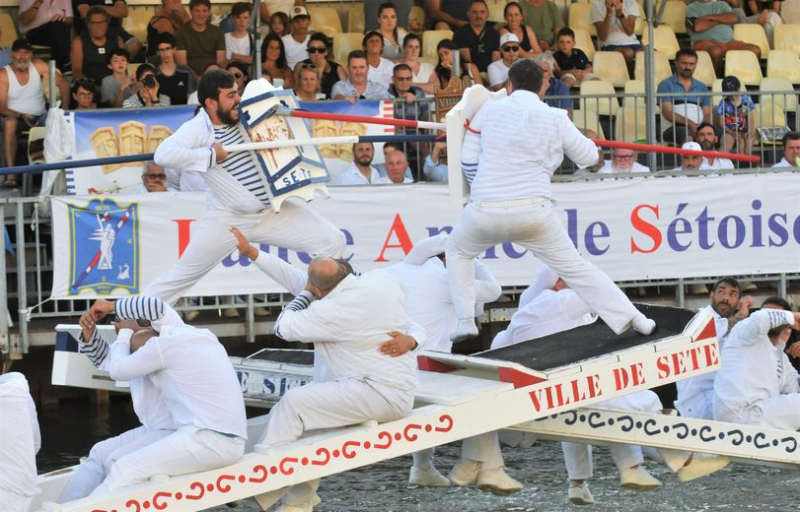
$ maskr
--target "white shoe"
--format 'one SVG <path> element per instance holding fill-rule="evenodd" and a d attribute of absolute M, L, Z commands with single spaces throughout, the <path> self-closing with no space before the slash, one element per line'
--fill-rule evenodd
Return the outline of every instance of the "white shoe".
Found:
<path fill-rule="evenodd" d="M 498 494 L 511 494 L 519 491 L 524 487 L 521 483 L 510 476 L 506 473 L 503 467 L 492 469 L 481 469 L 478 476 L 477 483 L 479 489 L 492 492 Z"/>
<path fill-rule="evenodd" d="M 590 505 L 596 503 L 590 491 L 587 482 L 584 481 L 580 486 L 576 486 L 570 485 L 568 492 L 568 499 L 572 504 L 579 505 Z"/>
<path fill-rule="evenodd" d="M 257 307 L 254 307 L 254 316 L 259 317 L 269 316 L 270 312 L 271 311 L 267 308 L 259 306 L 255 306 Z"/>
<path fill-rule="evenodd" d="M 688 482 L 714 473 L 722 469 L 728 465 L 730 461 L 729 457 L 721 456 L 699 456 L 695 454 L 690 462 L 678 471 L 678 480 L 681 482 Z"/>
<path fill-rule="evenodd" d="M 261 509 L 263 511 L 267 510 L 276 503 L 286 494 L 289 489 L 289 486 L 271 491 L 257 495 L 253 496 L 253 498 Z"/>
<path fill-rule="evenodd" d="M 432 464 L 429 468 L 423 470 L 416 467 L 417 466 L 412 466 L 410 470 L 409 484 L 418 486 L 439 487 L 447 487 L 451 485 L 450 480 L 441 474 Z"/>
<path fill-rule="evenodd" d="M 656 324 L 654 320 L 648 318 L 642 314 L 638 314 L 632 321 L 632 325 L 634 330 L 640 334 L 644 335 L 648 335 L 653 333 L 656 327 Z"/>
<path fill-rule="evenodd" d="M 190 322 L 196 319 L 199 315 L 199 311 L 195 310 L 189 310 L 191 311 L 187 311 L 184 313 L 184 317 L 186 322 Z"/>
<path fill-rule="evenodd" d="M 457 328 L 450 336 L 450 340 L 455 343 L 457 343 L 473 337 L 477 336 L 479 331 L 475 323 L 474 318 L 465 318 L 463 319 L 459 319 Z"/>
<path fill-rule="evenodd" d="M 477 482 L 480 466 L 480 462 L 464 459 L 460 459 L 450 472 L 448 478 L 453 485 L 460 486 L 466 486 Z"/>
<path fill-rule="evenodd" d="M 627 489 L 642 491 L 655 489 L 662 486 L 662 483 L 641 466 L 635 466 L 637 467 L 624 469 L 620 473 L 620 486 Z"/>
<path fill-rule="evenodd" d="M 227 318 L 236 318 L 240 316 L 238 310 L 233 308 L 227 308 L 223 310 L 223 316 Z"/>

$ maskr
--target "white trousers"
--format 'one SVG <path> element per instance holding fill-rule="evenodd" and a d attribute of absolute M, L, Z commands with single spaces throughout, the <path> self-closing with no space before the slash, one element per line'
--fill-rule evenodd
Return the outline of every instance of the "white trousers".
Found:
<path fill-rule="evenodd" d="M 269 447 L 289 443 L 298 439 L 307 431 L 353 425 L 372 420 L 386 422 L 399 419 L 407 415 L 413 407 L 414 390 L 401 390 L 370 381 L 351 379 L 341 379 L 334 381 L 310 384 L 289 390 L 270 412 L 267 428 L 259 444 Z M 310 502 L 319 485 L 319 479 L 292 486 L 283 498 L 284 505 L 303 506 Z"/>
<path fill-rule="evenodd" d="M 170 270 L 150 283 L 141 293 L 157 297 L 170 304 L 174 303 L 237 247 L 236 238 L 230 232 L 231 227 L 237 227 L 252 244 L 262 243 L 302 251 L 321 256 L 339 257 L 343 255 L 345 244 L 344 234 L 330 222 L 305 205 L 287 200 L 283 204 L 279 215 L 269 210 L 254 214 L 237 214 L 222 210 L 210 210 L 193 231 L 190 242 L 180 259 Z"/>
<path fill-rule="evenodd" d="M 140 449 L 121 457 L 111 465 L 108 475 L 101 485 L 96 488 L 92 495 L 103 495 L 121 488 L 144 482 L 156 475 L 176 476 L 221 468 L 233 463 L 244 455 L 245 439 L 237 437 L 229 437 L 207 429 L 199 430 L 195 427 L 183 427 L 173 433 Z"/>
<path fill-rule="evenodd" d="M 494 431 L 463 439 L 462 441 L 461 458 L 480 462 L 482 469 L 494 469 L 502 467 L 504 463 L 499 443 L 497 431 Z M 412 454 L 415 468 L 424 469 L 430 468 L 434 454 L 434 448 L 429 448 Z"/>
<path fill-rule="evenodd" d="M 544 200 L 538 203 L 511 207 L 491 207 L 470 203 L 464 210 L 460 221 L 448 238 L 446 249 L 449 277 L 455 306 L 459 319 L 474 317 L 475 297 L 475 278 L 472 260 L 488 248 L 507 240 L 514 242 L 526 248 L 563 278 L 594 311 L 617 333 L 624 331 L 639 313 L 620 289 L 600 270 L 580 256 L 564 229 L 553 201 Z"/>
<path fill-rule="evenodd" d="M 0 512 L 28 512 L 32 502 L 32 497 L 26 496 L 13 492 L 1 489 L 0 490 Z"/>
<path fill-rule="evenodd" d="M 170 430 L 150 430 L 143 426 L 141 426 L 97 443 L 93 446 L 87 458 L 82 461 L 60 495 L 57 503 L 65 503 L 85 497 L 92 493 L 105 479 L 113 463 L 122 457 L 166 437 L 174 432 Z"/>
<path fill-rule="evenodd" d="M 679 411 L 681 416 L 698 419 L 702 419 L 711 420 L 715 419 L 713 412 L 713 388 L 703 392 L 697 393 L 687 399 L 681 400 L 679 395 L 679 399 L 675 401 L 675 408 Z"/>
<path fill-rule="evenodd" d="M 766 22 L 763 26 L 770 48 L 774 48 L 774 28 L 782 24 L 783 22 L 781 16 L 771 10 L 767 16 Z M 746 18 L 748 24 L 758 24 L 760 15 L 756 14 Z"/>
<path fill-rule="evenodd" d="M 796 431 L 800 430 L 800 393 L 794 393 L 790 394 L 785 394 L 758 401 L 752 406 L 745 410 L 741 417 L 737 418 L 719 418 L 723 421 L 732 421 L 757 426 L 776 428 L 792 431 Z"/>

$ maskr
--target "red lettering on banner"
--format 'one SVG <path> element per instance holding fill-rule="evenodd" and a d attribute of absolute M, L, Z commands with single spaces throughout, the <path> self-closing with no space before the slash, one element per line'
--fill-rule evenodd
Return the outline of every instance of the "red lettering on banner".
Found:
<path fill-rule="evenodd" d="M 715 366 L 719 364 L 718 354 L 718 350 L 717 345 L 713 344 L 709 344 L 704 347 L 704 353 L 706 360 L 707 366 Z"/>
<path fill-rule="evenodd" d="M 648 205 L 639 205 L 631 212 L 631 224 L 635 230 L 647 236 L 652 240 L 653 244 L 652 248 L 648 249 L 644 249 L 638 246 L 634 240 L 633 236 L 631 236 L 631 253 L 641 252 L 644 253 L 651 253 L 657 251 L 662 242 L 662 236 L 658 227 L 645 221 L 641 218 L 639 213 L 641 209 L 646 209 L 655 213 L 656 219 L 659 219 L 659 209 L 658 205 L 654 206 Z"/>
<path fill-rule="evenodd" d="M 548 410 L 584 401 L 602 395 L 602 391 L 599 385 L 599 375 L 595 374 L 572 380 L 567 383 L 560 383 L 542 388 L 529 393 L 534 407 L 536 411 Z"/>
<path fill-rule="evenodd" d="M 196 219 L 172 219 L 178 226 L 178 257 L 180 258 L 188 245 L 190 240 L 190 226 L 192 222 L 196 221 Z"/>
<path fill-rule="evenodd" d="M 384 262 L 389 261 L 384 258 L 385 251 L 390 248 L 401 248 L 405 254 L 408 254 L 413 247 L 413 244 L 409 236 L 405 226 L 399 214 L 396 214 L 379 256 L 374 262 Z M 399 244 L 390 244 L 391 237 L 394 234 Z"/>
<path fill-rule="evenodd" d="M 636 363 L 627 368 L 615 368 L 613 371 L 615 383 L 615 387 L 617 391 L 630 387 L 635 387 L 644 384 L 643 365 L 642 363 Z"/>
<path fill-rule="evenodd" d="M 704 345 L 706 346 L 693 347 L 686 350 L 659 357 L 656 362 L 659 380 L 673 376 L 677 376 L 692 371 L 697 371 L 703 368 L 714 366 L 718 364 L 718 359 L 715 345 Z"/>

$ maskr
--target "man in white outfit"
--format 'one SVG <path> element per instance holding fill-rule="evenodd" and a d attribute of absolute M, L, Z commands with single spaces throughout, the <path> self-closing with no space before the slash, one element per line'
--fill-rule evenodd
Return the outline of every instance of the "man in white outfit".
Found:
<path fill-rule="evenodd" d="M 459 320 L 458 328 L 450 337 L 455 342 L 477 335 L 478 330 L 473 317 L 475 304 L 474 272 L 471 261 L 486 249 L 509 239 L 524 246 L 557 272 L 617 334 L 632 326 L 638 333 L 651 334 L 656 324 L 637 310 L 618 287 L 601 271 L 580 256 L 565 231 L 552 201 L 550 179 L 566 155 L 579 167 L 590 167 L 598 162 L 598 151 L 593 142 L 582 135 L 564 111 L 546 106 L 537 95 L 543 80 L 542 68 L 530 59 L 519 59 L 509 70 L 509 96 L 485 104 L 470 122 L 462 149 L 462 167 L 471 186 L 471 199 L 448 241 L 446 252 L 455 305 Z"/>
<path fill-rule="evenodd" d="M 112 464 L 106 478 L 91 495 L 105 495 L 121 488 L 143 482 L 158 474 L 173 476 L 217 469 L 231 464 L 243 456 L 247 431 L 244 403 L 236 374 L 224 348 L 213 333 L 184 324 L 177 312 L 160 299 L 142 295 L 113 302 L 100 299 L 90 309 L 97 321 L 113 311 L 121 321 L 119 334 L 109 353 L 108 369 L 111 378 L 118 381 L 131 381 L 150 375 L 157 387 L 177 429 L 174 433 L 122 457 Z M 138 328 L 136 324 L 126 320 L 149 320 L 153 328 Z M 131 354 L 131 346 L 140 344 L 141 348 Z"/>
<path fill-rule="evenodd" d="M 239 121 L 238 107 L 241 99 L 233 75 L 222 69 L 204 73 L 198 84 L 198 98 L 203 107 L 195 117 L 184 124 L 161 144 L 155 154 L 155 162 L 166 168 L 203 172 L 208 183 L 208 212 L 193 232 L 190 243 L 176 265 L 145 288 L 144 294 L 157 297 L 171 305 L 236 247 L 236 240 L 229 230 L 235 224 L 251 240 L 315 254 L 340 256 L 344 248 L 344 235 L 331 223 L 301 203 L 289 198 L 282 205 L 280 215 L 271 210 L 267 189 L 260 177 L 255 158 L 251 152 L 226 153 L 222 146 L 244 142 L 244 129 Z"/>
<path fill-rule="evenodd" d="M 737 324 L 731 331 L 721 355 L 722 368 L 717 372 L 713 401 L 713 411 L 715 420 L 796 431 L 800 429 L 800 376 L 791 364 L 785 352 L 785 346 L 793 329 L 800 330 L 800 313 L 773 309 L 761 309 Z M 800 354 L 800 348 L 796 343 L 788 352 L 795 357 Z"/>
<path fill-rule="evenodd" d="M 379 171 L 371 165 L 374 157 L 374 145 L 370 142 L 354 143 L 352 148 L 353 156 L 353 163 L 335 178 L 331 184 L 333 186 L 348 186 L 377 184 L 381 177 Z"/>

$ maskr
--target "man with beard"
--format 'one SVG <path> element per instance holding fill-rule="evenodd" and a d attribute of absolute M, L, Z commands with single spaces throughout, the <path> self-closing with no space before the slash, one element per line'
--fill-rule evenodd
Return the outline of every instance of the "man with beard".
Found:
<path fill-rule="evenodd" d="M 374 157 L 374 145 L 370 142 L 353 144 L 353 161 L 349 167 L 333 180 L 332 185 L 337 186 L 370 185 L 379 183 L 381 176 L 378 170 L 371 165 Z"/>
<path fill-rule="evenodd" d="M 202 107 L 198 114 L 182 126 L 161 144 L 155 154 L 155 163 L 165 168 L 203 172 L 209 187 L 208 213 L 194 230 L 190 243 L 175 266 L 147 286 L 143 293 L 172 304 L 234 249 L 238 243 L 229 228 L 236 225 L 250 240 L 314 254 L 337 257 L 341 255 L 345 246 L 344 236 L 334 225 L 298 200 L 290 198 L 283 202 L 280 215 L 272 212 L 266 182 L 252 152 L 227 153 L 222 145 L 245 143 L 244 129 L 239 121 L 238 109 L 241 99 L 233 74 L 223 70 L 213 70 L 204 74 L 198 84 L 198 99 Z"/>
<path fill-rule="evenodd" d="M 741 287 L 736 279 L 729 277 L 725 277 L 716 282 L 711 293 L 711 304 L 706 308 L 713 313 L 716 333 L 721 352 L 722 351 L 730 329 L 739 321 L 747 317 L 754 304 L 754 299 L 750 296 L 740 297 Z M 714 393 L 714 381 L 716 372 L 713 372 L 682 380 L 677 382 L 678 397 L 674 405 L 683 416 L 704 419 L 713 419 L 712 404 Z"/>
<path fill-rule="evenodd" d="M 708 92 L 708 87 L 693 77 L 697 62 L 697 55 L 695 51 L 690 49 L 682 49 L 676 53 L 675 61 L 677 73 L 661 81 L 658 87 L 657 93 L 675 93 L 674 97 L 661 97 L 661 111 L 664 121 L 662 125 L 662 139 L 664 143 L 678 146 L 695 137 L 698 124 L 711 121 L 710 102 L 710 96 L 691 95 L 695 93 Z"/>
<path fill-rule="evenodd" d="M 696 140 L 704 151 L 717 151 L 719 144 L 719 138 L 715 127 L 709 123 L 705 122 L 698 125 L 696 135 Z M 734 165 L 730 159 L 715 157 L 704 157 L 708 168 L 711 169 L 733 169 Z"/>

